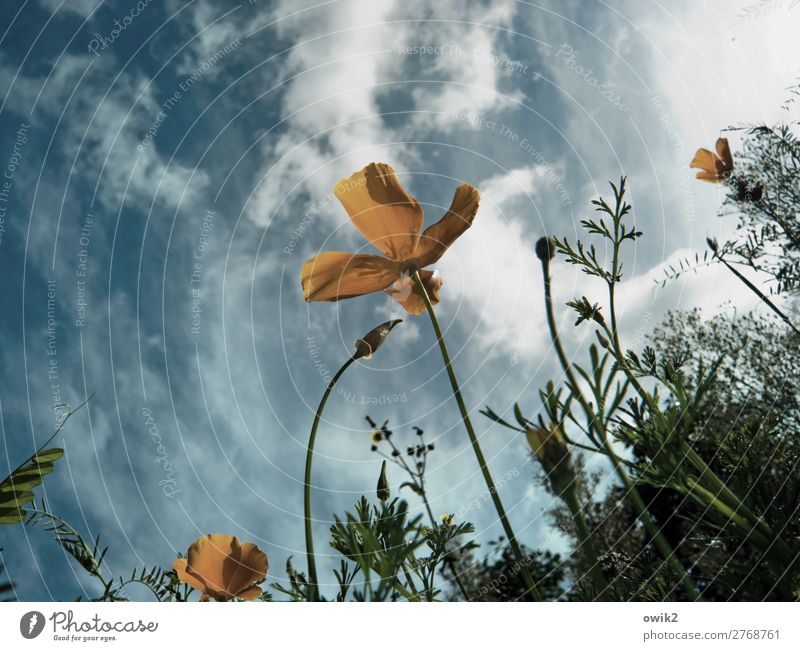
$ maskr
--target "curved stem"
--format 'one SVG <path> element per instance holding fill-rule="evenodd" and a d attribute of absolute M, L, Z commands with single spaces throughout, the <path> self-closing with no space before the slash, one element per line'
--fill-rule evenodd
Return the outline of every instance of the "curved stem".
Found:
<path fill-rule="evenodd" d="M 354 355 L 346 361 L 333 377 L 327 386 L 316 411 L 309 437 L 305 466 L 304 487 L 304 515 L 305 537 L 309 584 L 309 600 L 318 602 L 320 598 L 313 543 L 311 497 L 311 485 L 312 467 L 314 447 L 318 428 L 325 405 L 338 380 L 350 365 L 358 358 Z"/>
<path fill-rule="evenodd" d="M 456 377 L 445 341 L 432 305 L 417 271 L 412 277 L 420 294 L 423 298 L 434 329 L 455 399 L 457 403 L 474 452 L 476 456 L 487 487 L 512 550 L 520 567 L 520 571 L 529 593 L 534 600 L 541 601 L 542 597 L 532 577 L 525 558 L 512 529 L 490 471 L 488 467 L 470 418 Z"/>

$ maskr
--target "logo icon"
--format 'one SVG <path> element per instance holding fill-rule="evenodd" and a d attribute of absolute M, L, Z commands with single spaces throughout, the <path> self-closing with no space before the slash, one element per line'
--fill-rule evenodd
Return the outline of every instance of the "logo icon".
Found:
<path fill-rule="evenodd" d="M 24 614 L 20 621 L 20 631 L 23 637 L 27 639 L 33 639 L 40 635 L 44 628 L 45 624 L 45 619 L 43 613 L 36 611 L 31 611 Z"/>

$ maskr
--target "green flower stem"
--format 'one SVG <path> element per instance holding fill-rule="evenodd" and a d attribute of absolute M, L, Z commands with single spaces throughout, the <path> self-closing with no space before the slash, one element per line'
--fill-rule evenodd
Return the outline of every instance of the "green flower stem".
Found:
<path fill-rule="evenodd" d="M 700 473 L 701 478 L 706 478 L 717 492 L 717 498 L 722 498 L 728 506 L 735 511 L 742 514 L 750 521 L 751 525 L 758 528 L 765 535 L 775 537 L 770 528 L 764 520 L 751 512 L 744 503 L 727 485 L 687 442 L 681 446 L 685 457 Z M 651 411 L 656 411 L 652 396 L 648 393 L 628 367 L 622 353 L 618 338 L 614 337 L 616 325 L 612 325 L 612 330 L 603 322 L 602 326 L 613 342 L 614 354 L 621 368 L 630 382 L 640 396 L 647 404 Z M 713 503 L 718 505 L 720 500 L 716 499 Z"/>
<path fill-rule="evenodd" d="M 304 514 L 305 536 L 309 583 L 309 601 L 319 601 L 320 597 L 313 542 L 311 498 L 311 485 L 313 454 L 318 428 L 325 405 L 336 383 L 347 369 L 359 357 L 355 355 L 346 361 L 333 377 L 327 386 L 316 411 L 309 438 L 305 467 L 304 486 Z"/>
<path fill-rule="evenodd" d="M 591 572 L 595 588 L 600 599 L 603 599 L 603 594 L 607 589 L 607 583 L 601 567 L 599 563 L 597 552 L 584 518 L 582 510 L 573 483 L 565 492 L 562 496 L 572 515 L 576 528 L 581 547 L 591 566 Z"/>
<path fill-rule="evenodd" d="M 793 554 L 786 544 L 775 535 L 771 528 L 762 518 L 751 511 L 745 504 L 707 464 L 691 446 L 686 444 L 686 456 L 701 473 L 701 478 L 707 477 L 710 481 L 719 496 L 721 496 L 734 511 L 741 513 L 748 519 L 753 526 L 757 527 L 762 534 L 775 541 L 777 546 L 785 552 L 789 552 L 792 559 Z"/>
<path fill-rule="evenodd" d="M 796 554 L 772 529 L 763 519 L 749 510 L 736 494 L 732 492 L 693 450 L 689 447 L 689 452 L 696 457 L 706 469 L 706 474 L 712 477 L 716 493 L 704 488 L 696 481 L 690 479 L 690 487 L 695 493 L 703 495 L 706 502 L 731 519 L 744 530 L 753 529 L 762 540 L 786 560 L 793 561 Z M 731 517 L 731 512 L 737 517 Z"/>
<path fill-rule="evenodd" d="M 461 579 L 457 564 L 449 552 L 445 552 L 444 561 L 452 573 L 457 586 L 465 601 L 469 602 L 471 599 L 469 594 Z M 436 527 L 437 523 L 430 506 L 424 486 L 424 482 L 420 481 L 423 502 L 431 523 L 432 527 Z"/>
<path fill-rule="evenodd" d="M 590 421 L 590 426 L 599 430 L 601 444 L 605 453 L 609 458 L 641 522 L 665 561 L 680 579 L 684 588 L 693 600 L 702 600 L 701 594 L 685 570 L 661 531 L 656 525 L 644 501 L 625 470 L 623 462 L 615 452 L 608 439 L 606 428 L 594 418 L 592 409 L 584 397 L 560 340 L 556 324 L 552 302 L 551 281 L 548 259 L 542 259 L 547 320 L 554 346 L 562 367 L 571 385 L 574 394 Z"/>
<path fill-rule="evenodd" d="M 512 550 L 519 565 L 521 574 L 531 596 L 534 600 L 541 601 L 542 597 L 533 579 L 509 521 L 484 456 L 469 416 L 441 329 L 426 290 L 417 271 L 412 277 L 420 294 L 423 298 L 434 329 L 455 399 L 457 403 L 474 452 L 476 456 L 487 487 Z"/>
<path fill-rule="evenodd" d="M 687 486 L 689 490 L 701 499 L 702 503 L 710 505 L 748 534 L 757 539 L 759 544 L 769 545 L 774 542 L 772 538 L 766 536 L 761 532 L 745 517 L 727 504 L 719 500 L 717 496 L 690 477 L 687 481 Z"/>
<path fill-rule="evenodd" d="M 432 511 L 425 486 L 424 471 L 413 470 L 405 460 L 401 454 L 399 449 L 391 439 L 386 439 L 391 447 L 394 454 L 390 457 L 385 457 L 389 460 L 394 460 L 409 476 L 412 480 L 419 488 L 419 494 L 431 523 L 431 527 L 437 527 L 437 522 Z M 456 561 L 449 553 L 445 553 L 445 562 L 452 573 L 455 581 L 465 601 L 471 601 L 470 596 L 460 577 Z"/>
<path fill-rule="evenodd" d="M 702 503 L 710 505 L 741 529 L 748 537 L 752 536 L 754 544 L 763 549 L 764 556 L 769 557 L 779 566 L 786 564 L 790 567 L 796 560 L 798 554 L 772 533 L 768 526 L 765 531 L 759 527 L 757 523 L 751 522 L 749 518 L 742 516 L 738 510 L 717 499 L 716 495 L 690 478 L 687 484 L 688 488 Z M 791 583 L 787 584 L 785 577 L 779 582 L 786 595 L 785 599 L 791 599 L 792 592 Z"/>
<path fill-rule="evenodd" d="M 609 302 L 609 310 L 611 321 L 611 342 L 618 362 L 628 378 L 644 398 L 646 394 L 638 381 L 628 367 L 620 344 L 619 331 L 616 312 L 616 285 L 620 277 L 620 250 L 622 239 L 620 228 L 623 211 L 619 212 L 622 190 L 617 202 L 618 206 L 613 219 L 614 229 L 613 240 L 614 246 L 613 250 L 611 274 L 606 280 L 608 288 Z M 638 492 L 631 482 L 631 490 L 634 496 L 633 502 L 641 505 L 641 510 L 645 518 L 644 523 L 656 546 L 667 562 L 680 578 L 685 588 L 694 600 L 703 600 L 696 586 L 675 555 L 667 540 L 656 526 L 648 509 Z M 613 455 L 612 460 L 619 464 L 619 459 L 613 451 L 609 443 L 608 450 Z M 652 398 L 648 395 L 645 399 L 652 408 Z M 624 468 L 620 467 L 621 472 L 627 477 Z"/>

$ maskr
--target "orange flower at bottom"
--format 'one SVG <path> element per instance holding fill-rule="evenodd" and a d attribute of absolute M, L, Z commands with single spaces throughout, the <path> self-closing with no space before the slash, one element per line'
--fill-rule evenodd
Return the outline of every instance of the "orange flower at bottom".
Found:
<path fill-rule="evenodd" d="M 704 148 L 699 148 L 690 164 L 690 169 L 693 168 L 703 170 L 697 173 L 696 178 L 717 184 L 732 173 L 734 165 L 727 138 L 719 138 L 715 144 L 716 154 Z"/>
<path fill-rule="evenodd" d="M 240 544 L 238 537 L 221 534 L 208 534 L 195 541 L 189 548 L 187 558 L 176 560 L 172 566 L 181 581 L 203 592 L 200 601 L 206 601 L 211 598 L 217 601 L 225 601 L 236 598 L 252 601 L 261 595 L 262 589 L 254 584 L 264 579 L 268 569 L 268 558 L 254 543 Z"/>

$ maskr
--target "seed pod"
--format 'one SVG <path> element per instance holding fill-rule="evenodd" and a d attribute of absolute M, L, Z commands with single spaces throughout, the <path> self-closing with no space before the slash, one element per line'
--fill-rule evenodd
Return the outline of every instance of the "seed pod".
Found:
<path fill-rule="evenodd" d="M 381 470 L 377 485 L 377 495 L 380 500 L 385 502 L 390 498 L 390 490 L 387 475 L 387 464 L 385 460 L 382 463 Z"/>
<path fill-rule="evenodd" d="M 556 252 L 554 243 L 552 239 L 548 237 L 541 237 L 536 243 L 535 248 L 535 252 L 538 258 L 542 261 L 548 261 L 554 258 Z"/>
<path fill-rule="evenodd" d="M 356 350 L 355 357 L 358 358 L 370 359 L 374 353 L 383 343 L 393 328 L 397 325 L 402 322 L 402 318 L 385 322 L 374 328 L 367 334 L 363 338 L 355 340 L 354 345 Z"/>

